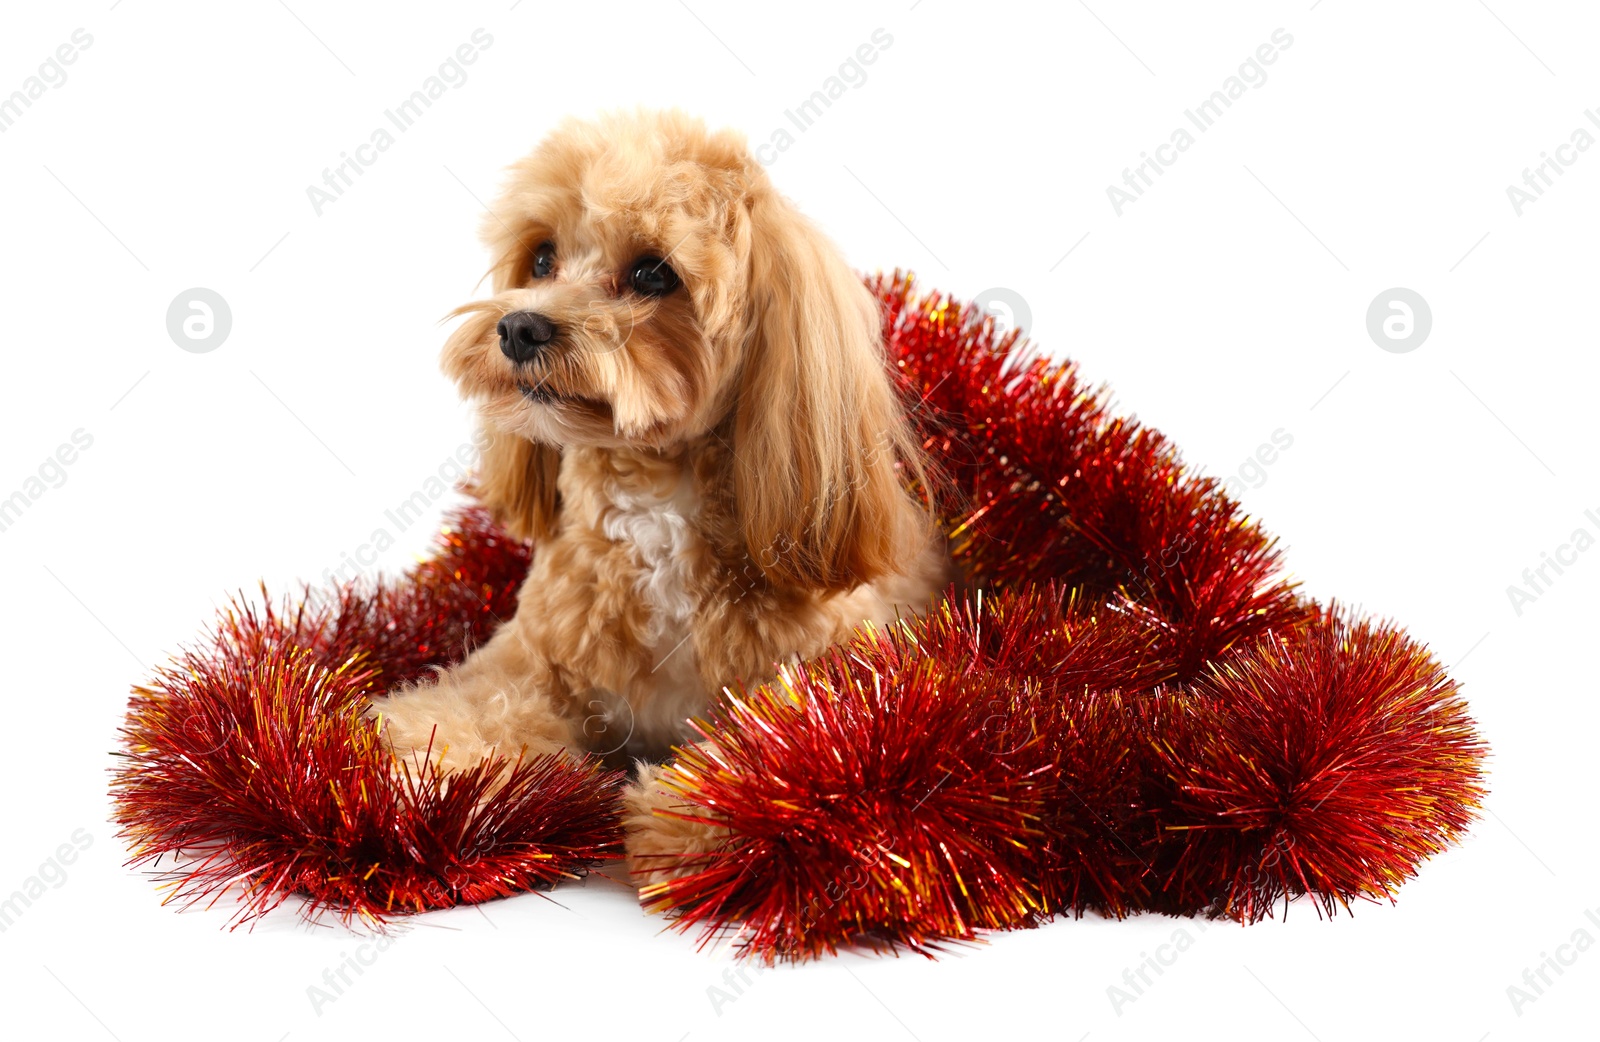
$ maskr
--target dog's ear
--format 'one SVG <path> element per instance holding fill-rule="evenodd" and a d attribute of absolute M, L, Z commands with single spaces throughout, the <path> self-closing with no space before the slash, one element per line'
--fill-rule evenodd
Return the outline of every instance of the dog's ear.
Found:
<path fill-rule="evenodd" d="M 887 367 L 877 302 L 830 242 L 783 199 L 769 194 L 751 203 L 750 331 L 733 422 L 733 494 L 750 556 L 774 584 L 831 590 L 847 589 L 903 568 L 915 517 L 900 467 L 909 466 L 922 478 L 920 447 L 915 444 Z"/>
<path fill-rule="evenodd" d="M 557 480 L 560 464 L 560 449 L 494 430 L 486 426 L 482 431 L 483 446 L 477 471 L 471 483 L 471 491 L 490 511 L 493 517 L 517 539 L 547 538 L 552 532 L 558 510 Z"/>

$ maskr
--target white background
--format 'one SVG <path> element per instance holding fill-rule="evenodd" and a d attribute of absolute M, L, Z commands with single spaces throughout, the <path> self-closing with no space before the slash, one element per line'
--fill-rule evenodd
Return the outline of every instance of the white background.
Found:
<path fill-rule="evenodd" d="M 1506 990 L 1581 927 L 1600 900 L 1592 766 L 1597 742 L 1593 660 L 1600 553 L 1586 553 L 1518 616 L 1506 590 L 1600 511 L 1593 453 L 1595 231 L 1600 149 L 1585 153 L 1519 217 L 1505 192 L 1600 106 L 1595 15 L 1574 2 L 1233 4 L 862 2 L 839 4 L 465 2 L 434 6 L 100 1 L 10 9 L 0 42 L 0 96 L 15 89 L 80 26 L 94 43 L 0 138 L 4 347 L 0 498 L 11 494 L 79 427 L 94 443 L 0 540 L 7 733 L 0 896 L 21 885 L 78 828 L 91 848 L 0 937 L 0 1014 L 11 1037 L 294 1040 L 374 1037 L 911 1038 L 1546 1039 L 1594 1035 L 1600 946 L 1517 1012 Z M 640 913 L 629 892 L 609 880 L 421 918 L 337 1001 L 315 1012 L 306 991 L 362 939 L 279 916 L 248 932 L 224 932 L 228 908 L 178 915 L 133 871 L 107 819 L 106 773 L 128 686 L 203 625 L 230 589 L 316 577 L 359 549 L 469 434 L 469 417 L 435 366 L 443 313 L 472 296 L 487 261 L 473 235 L 502 169 L 563 115 L 638 103 L 680 105 L 763 141 L 878 27 L 894 42 L 770 171 L 863 270 L 909 266 L 928 284 L 969 296 L 1000 286 L 1022 294 L 1043 348 L 1073 357 L 1208 472 L 1230 476 L 1281 427 L 1294 443 L 1241 498 L 1281 539 L 1307 590 L 1401 620 L 1454 669 L 1493 749 L 1489 808 L 1463 846 L 1426 865 L 1397 901 L 1324 922 L 1308 904 L 1254 928 L 1164 919 L 1062 921 L 929 961 L 850 957 L 762 974 L 719 1010 L 707 995 L 730 964 Z M 340 200 L 316 216 L 304 192 L 481 26 L 493 46 Z M 1155 185 L 1118 217 L 1105 192 L 1281 26 L 1294 43 Z M 212 354 L 181 352 L 165 331 L 168 303 L 195 285 L 222 293 L 234 314 L 231 336 Z M 1431 303 L 1432 335 L 1411 354 L 1380 351 L 1364 329 L 1369 302 L 1398 285 Z M 1115 1011 L 1106 990 L 1181 926 L 1196 942 L 1138 1001 Z M 402 568 L 427 545 L 431 523 L 402 532 L 383 566 Z"/>

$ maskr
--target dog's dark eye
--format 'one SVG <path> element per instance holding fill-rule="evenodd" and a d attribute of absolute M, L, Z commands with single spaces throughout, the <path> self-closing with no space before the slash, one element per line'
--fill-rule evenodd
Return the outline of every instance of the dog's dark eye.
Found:
<path fill-rule="evenodd" d="M 532 275 L 536 278 L 543 278 L 549 276 L 553 270 L 556 257 L 556 252 L 554 244 L 550 242 L 544 242 L 538 246 L 534 253 Z"/>
<path fill-rule="evenodd" d="M 635 292 L 647 296 L 661 296 L 669 293 L 679 285 L 679 279 L 675 272 L 662 259 L 651 256 L 643 256 L 634 261 L 629 273 L 629 284 Z"/>

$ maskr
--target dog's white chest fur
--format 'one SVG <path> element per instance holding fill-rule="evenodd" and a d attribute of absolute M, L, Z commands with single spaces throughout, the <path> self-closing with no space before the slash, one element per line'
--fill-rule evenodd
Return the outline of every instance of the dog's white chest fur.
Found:
<path fill-rule="evenodd" d="M 640 566 L 635 590 L 652 614 L 645 642 L 654 650 L 653 667 L 648 684 L 656 692 L 645 707 L 615 705 L 608 709 L 617 719 L 630 718 L 635 741 L 681 737 L 685 718 L 699 710 L 705 694 L 691 637 L 691 626 L 700 604 L 693 588 L 691 571 L 700 539 L 695 523 L 702 507 L 690 473 L 684 472 L 673 485 L 650 488 L 626 488 L 614 483 L 605 490 L 611 506 L 602 514 L 601 529 L 606 538 L 631 548 Z"/>
<path fill-rule="evenodd" d="M 684 473 L 674 485 L 665 489 L 635 490 L 614 486 L 608 489 L 611 507 L 602 518 L 602 531 L 608 539 L 633 547 L 642 567 L 637 591 L 652 610 L 652 642 L 658 644 L 676 630 L 680 639 L 698 605 L 689 588 L 690 551 L 700 540 L 693 526 L 701 506 L 689 475 Z"/>

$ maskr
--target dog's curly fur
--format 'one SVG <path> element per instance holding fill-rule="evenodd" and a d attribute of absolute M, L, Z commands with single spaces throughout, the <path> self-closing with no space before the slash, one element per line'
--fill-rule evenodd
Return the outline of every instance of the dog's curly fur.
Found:
<path fill-rule="evenodd" d="M 457 770 L 487 756 L 579 751 L 657 758 L 691 735 L 684 724 L 731 682 L 759 683 L 781 662 L 812 656 L 865 622 L 920 612 L 952 577 L 947 547 L 911 488 L 926 488 L 924 462 L 888 373 L 875 301 L 830 243 L 777 192 L 736 133 L 712 132 L 684 114 L 639 112 L 565 123 L 512 169 L 510 183 L 483 223 L 496 295 L 458 308 L 464 320 L 443 349 L 443 367 L 479 409 L 487 436 L 475 491 L 509 530 L 537 543 L 515 618 L 457 667 L 375 704 L 388 741 L 401 756 L 431 755 Z M 625 798 L 631 862 L 641 882 L 670 871 L 644 855 L 694 852 L 716 843 L 716 830 L 656 814 L 671 802 L 645 765 Z M 496 326 L 519 311 L 537 313 L 554 328 L 537 357 L 514 362 Z M 642 294 L 632 276 L 641 263 L 677 277 L 670 293 Z"/>

